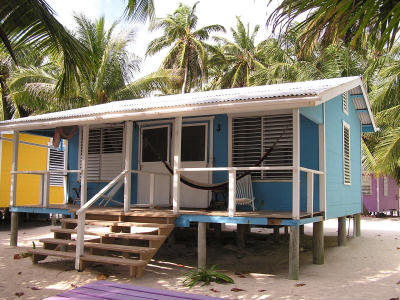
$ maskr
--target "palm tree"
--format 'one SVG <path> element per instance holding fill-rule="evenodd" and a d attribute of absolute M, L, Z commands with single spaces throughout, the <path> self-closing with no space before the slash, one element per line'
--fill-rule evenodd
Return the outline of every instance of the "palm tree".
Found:
<path fill-rule="evenodd" d="M 293 23 L 298 16 L 306 14 L 306 19 L 296 26 L 302 31 L 300 38 L 302 52 L 309 52 L 318 41 L 321 41 L 323 49 L 328 45 L 342 41 L 347 45 L 357 49 L 366 49 L 369 42 L 375 47 L 377 54 L 386 47 L 390 48 L 394 44 L 399 29 L 400 15 L 400 4 L 398 1 L 376 0 L 335 0 L 331 1 L 323 0 L 311 0 L 307 1 L 299 0 L 283 0 L 270 16 L 267 22 L 275 31 L 279 26 L 283 31 L 289 25 Z"/>
<path fill-rule="evenodd" d="M 215 39 L 222 44 L 219 53 L 214 53 L 213 59 L 221 61 L 223 65 L 223 72 L 219 77 L 219 88 L 225 88 L 242 87 L 251 85 L 251 77 L 254 72 L 261 69 L 265 69 L 264 59 L 265 59 L 262 43 L 256 45 L 255 39 L 259 29 L 259 25 L 255 26 L 252 32 L 250 32 L 249 25 L 245 26 L 242 22 L 238 16 L 236 29 L 231 28 L 233 42 L 221 37 Z"/>
<path fill-rule="evenodd" d="M 147 55 L 153 55 L 166 48 L 171 47 L 167 55 L 162 62 L 161 68 L 166 69 L 179 70 L 182 74 L 182 80 L 181 93 L 189 92 L 193 86 L 201 86 L 202 82 L 207 78 L 207 63 L 208 57 L 207 50 L 213 47 L 206 43 L 210 36 L 210 32 L 225 31 L 223 26 L 215 24 L 196 29 L 198 18 L 195 14 L 195 10 L 198 3 L 197 1 L 192 8 L 182 4 L 173 13 L 164 18 L 155 20 L 151 26 L 151 30 L 163 29 L 163 35 L 153 40 L 149 45 L 147 51 Z"/>

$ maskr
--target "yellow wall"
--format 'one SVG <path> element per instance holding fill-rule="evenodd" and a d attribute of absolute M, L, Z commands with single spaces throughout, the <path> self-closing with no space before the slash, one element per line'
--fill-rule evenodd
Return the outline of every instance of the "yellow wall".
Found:
<path fill-rule="evenodd" d="M 23 144 L 19 144 L 18 167 L 18 171 L 26 171 L 47 170 L 48 149 L 40 147 Z M 18 176 L 17 185 L 16 205 L 20 206 L 39 205 L 40 181 L 40 175 L 19 174 Z M 12 142 L 2 140 L 1 169 L 0 192 L 0 207 L 5 207 L 9 206 L 10 188 L 10 176 L 12 156 Z M 64 196 L 63 187 L 50 186 L 50 204 L 62 204 L 64 201 Z M 50 138 L 25 134 L 20 134 L 20 140 L 23 141 L 44 145 L 48 145 Z M 12 139 L 12 135 L 5 134 L 4 137 Z"/>

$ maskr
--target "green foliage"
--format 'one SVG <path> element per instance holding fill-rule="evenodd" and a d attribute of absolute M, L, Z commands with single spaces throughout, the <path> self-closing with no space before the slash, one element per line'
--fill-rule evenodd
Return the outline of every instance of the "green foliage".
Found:
<path fill-rule="evenodd" d="M 217 265 L 213 265 L 210 269 L 203 268 L 190 271 L 184 274 L 186 277 L 184 281 L 182 282 L 187 286 L 192 287 L 197 284 L 201 282 L 203 282 L 202 286 L 209 284 L 210 282 L 223 283 L 234 283 L 233 279 L 226 275 L 215 270 Z"/>

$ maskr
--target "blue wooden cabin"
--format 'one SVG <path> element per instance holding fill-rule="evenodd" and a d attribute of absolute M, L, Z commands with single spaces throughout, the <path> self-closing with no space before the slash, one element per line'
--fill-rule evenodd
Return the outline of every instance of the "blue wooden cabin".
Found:
<path fill-rule="evenodd" d="M 80 190 L 80 214 L 98 205 L 118 206 L 119 202 L 126 212 L 141 206 L 169 210 L 177 216 L 175 226 L 189 226 L 190 222 L 207 223 L 226 223 L 292 226 L 291 236 L 295 241 L 299 226 L 308 223 L 321 223 L 327 219 L 359 214 L 362 208 L 361 133 L 375 131 L 376 127 L 363 82 L 359 76 L 321 80 L 222 90 L 122 101 L 65 111 L 0 122 L 0 131 L 31 131 L 44 134 L 61 127 L 78 126 L 79 130 L 68 141 L 68 166 L 64 174 L 68 176 L 68 188 L 70 199 L 76 198 L 74 190 Z M 236 206 L 236 177 L 251 171 L 255 211 L 249 206 Z M 206 186 L 227 181 L 225 192 L 195 189 L 180 182 L 181 176 Z M 298 247 L 296 256 L 291 258 L 289 277 L 296 278 L 298 271 Z M 166 161 L 172 168 L 171 174 L 162 161 Z M 111 191 L 111 195 L 106 202 L 102 197 Z M 270 151 L 258 166 L 261 158 Z M 13 184 L 18 181 L 15 174 Z M 11 202 L 15 194 L 11 193 Z M 211 211 L 205 212 L 211 206 Z"/>

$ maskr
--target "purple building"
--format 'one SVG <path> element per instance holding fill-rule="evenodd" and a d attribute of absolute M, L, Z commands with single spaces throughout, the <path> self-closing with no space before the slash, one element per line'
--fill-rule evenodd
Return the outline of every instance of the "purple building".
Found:
<path fill-rule="evenodd" d="M 373 174 L 363 173 L 362 180 L 363 206 L 370 212 L 376 213 L 381 212 L 379 213 L 390 211 L 399 211 L 399 188 L 396 180 L 389 176 L 375 177 Z"/>

